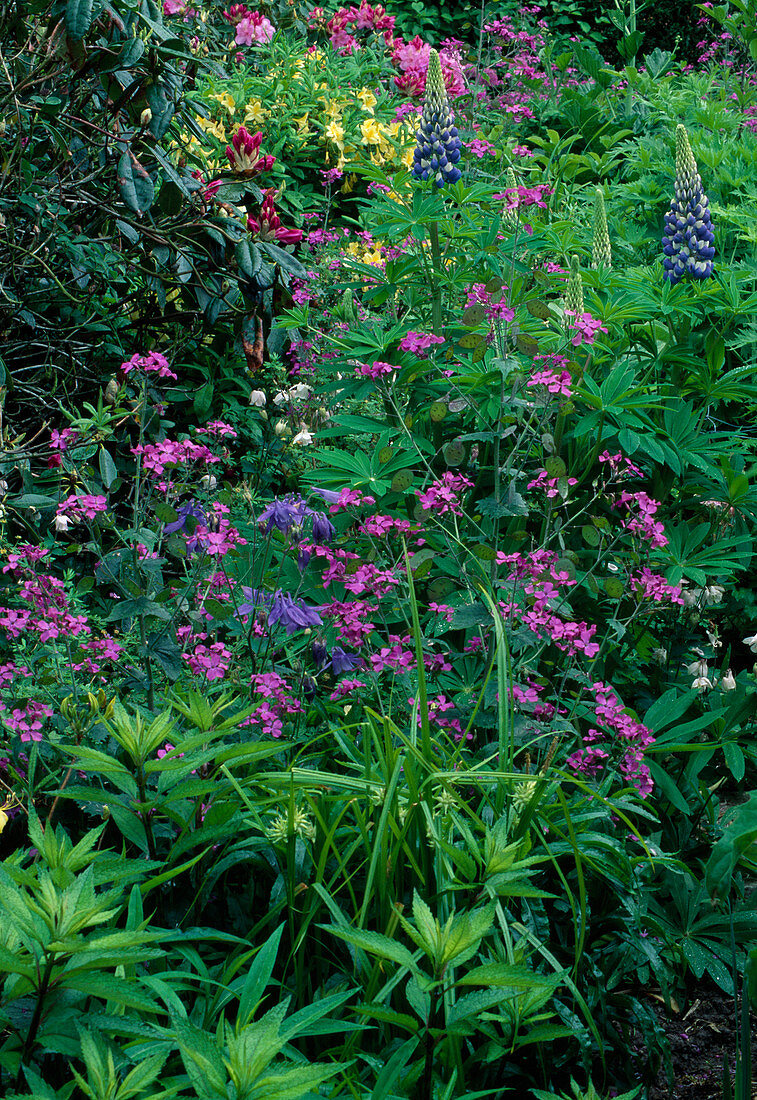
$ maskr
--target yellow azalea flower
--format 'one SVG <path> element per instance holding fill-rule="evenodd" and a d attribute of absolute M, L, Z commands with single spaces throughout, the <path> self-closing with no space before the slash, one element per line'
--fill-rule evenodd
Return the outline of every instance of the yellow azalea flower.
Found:
<path fill-rule="evenodd" d="M 293 120 L 297 127 L 297 130 L 302 133 L 310 133 L 309 113 L 306 113 L 298 118 L 294 118 Z"/>
<path fill-rule="evenodd" d="M 262 124 L 267 120 L 268 112 L 264 110 L 260 99 L 253 98 L 247 104 L 243 121 L 246 126 L 247 123 Z"/>
<path fill-rule="evenodd" d="M 336 121 L 332 121 L 325 127 L 325 135 L 327 139 L 335 145 L 342 151 L 344 150 L 344 127 Z"/>
<path fill-rule="evenodd" d="M 378 145 L 381 141 L 381 134 L 375 118 L 367 118 L 361 124 L 361 139 L 363 144 L 371 144 Z"/>
<path fill-rule="evenodd" d="M 404 167 L 409 170 L 412 169 L 414 160 L 414 152 L 413 148 L 409 148 L 401 155 L 401 162 Z"/>
<path fill-rule="evenodd" d="M 236 110 L 236 104 L 234 98 L 227 92 L 211 96 L 210 98 L 216 101 L 228 110 L 232 115 Z"/>
<path fill-rule="evenodd" d="M 366 111 L 372 112 L 377 102 L 375 95 L 367 88 L 363 87 L 360 91 L 357 96 L 361 103 L 361 108 Z"/>

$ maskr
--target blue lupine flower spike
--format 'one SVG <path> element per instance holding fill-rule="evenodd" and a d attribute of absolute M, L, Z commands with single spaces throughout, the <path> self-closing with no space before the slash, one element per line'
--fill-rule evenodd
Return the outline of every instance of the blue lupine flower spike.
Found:
<path fill-rule="evenodd" d="M 462 176 L 456 165 L 461 155 L 461 144 L 449 104 L 438 52 L 430 49 L 425 89 L 425 99 L 420 128 L 417 133 L 417 141 L 411 173 L 418 180 L 433 180 L 437 187 L 457 182 Z"/>
<path fill-rule="evenodd" d="M 714 237 L 708 199 L 703 190 L 701 181 L 685 127 L 679 123 L 676 133 L 676 162 L 675 195 L 665 219 L 665 229 L 662 241 L 664 257 L 664 277 L 676 285 L 686 273 L 697 279 L 705 279 L 713 274 Z"/>

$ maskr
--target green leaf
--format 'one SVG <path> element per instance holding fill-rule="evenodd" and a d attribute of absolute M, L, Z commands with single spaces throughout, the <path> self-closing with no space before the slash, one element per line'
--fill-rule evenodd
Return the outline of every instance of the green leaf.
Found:
<path fill-rule="evenodd" d="M 109 489 L 118 476 L 118 472 L 114 460 L 106 449 L 101 446 L 99 454 L 99 468 L 103 484 L 107 490 Z"/>
<path fill-rule="evenodd" d="M 155 190 L 153 182 L 148 173 L 134 156 L 128 150 L 122 154 L 118 164 L 118 184 L 122 199 L 129 208 L 141 216 L 151 207 L 155 197 Z"/>
<path fill-rule="evenodd" d="M 705 867 L 705 886 L 711 898 L 727 897 L 733 872 L 743 854 L 757 842 L 757 792 L 753 791 L 746 803 L 741 806 L 728 826 L 724 835 L 715 845 Z"/>
<path fill-rule="evenodd" d="M 66 30 L 69 38 L 75 41 L 83 39 L 90 29 L 94 16 L 94 0 L 68 0 L 66 5 L 65 18 Z"/>
<path fill-rule="evenodd" d="M 414 957 L 405 946 L 390 938 L 379 933 L 355 929 L 342 928 L 334 925 L 323 926 L 338 938 L 343 939 L 349 944 L 366 952 L 394 962 L 416 975 L 421 973 Z"/>
<path fill-rule="evenodd" d="M 227 1075 L 222 1056 L 216 1045 L 215 1039 L 206 1032 L 181 1019 L 174 1018 L 172 1022 L 177 1039 L 182 1060 L 193 1087 L 200 1098 L 217 1097 L 227 1100 Z"/>

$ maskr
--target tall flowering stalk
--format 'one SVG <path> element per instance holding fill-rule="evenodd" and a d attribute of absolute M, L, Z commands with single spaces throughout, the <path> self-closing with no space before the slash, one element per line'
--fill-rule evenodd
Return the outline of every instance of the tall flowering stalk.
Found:
<path fill-rule="evenodd" d="M 664 278 L 676 285 L 686 273 L 699 280 L 712 276 L 714 253 L 714 238 L 708 199 L 704 191 L 685 127 L 679 123 L 676 132 L 676 161 L 675 194 L 665 218 L 665 229 L 662 241 L 664 257 Z"/>
<path fill-rule="evenodd" d="M 412 174 L 417 179 L 425 181 L 431 179 L 437 187 L 456 182 L 461 178 L 461 171 L 456 167 L 461 155 L 461 144 L 449 104 L 438 51 L 430 49 L 425 89 L 425 99 L 420 127 L 418 131 Z"/>
<path fill-rule="evenodd" d="M 595 269 L 601 266 L 611 267 L 612 257 L 604 198 L 604 191 L 600 188 L 596 188 L 595 193 L 591 268 Z"/>
<path fill-rule="evenodd" d="M 438 52 L 431 48 L 427 67 L 424 104 L 411 173 L 419 181 L 432 181 L 437 190 L 444 185 L 457 182 L 461 177 L 461 171 L 456 167 L 461 155 L 461 144 L 449 104 Z M 442 265 L 437 222 L 429 224 L 429 236 L 433 269 L 432 292 L 432 311 L 434 332 L 441 336 L 442 324 L 441 273 Z"/>

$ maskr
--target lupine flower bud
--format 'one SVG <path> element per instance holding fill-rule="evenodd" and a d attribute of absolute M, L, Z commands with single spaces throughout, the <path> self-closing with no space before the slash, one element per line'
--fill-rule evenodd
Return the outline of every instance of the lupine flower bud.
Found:
<path fill-rule="evenodd" d="M 461 144 L 453 119 L 443 78 L 438 52 L 430 49 L 425 89 L 425 99 L 420 128 L 417 133 L 417 143 L 411 175 L 422 181 L 432 179 L 437 187 L 457 182 L 461 177 L 461 171 L 455 166 L 461 157 Z"/>
<path fill-rule="evenodd" d="M 679 123 L 676 132 L 676 163 L 675 194 L 665 218 L 665 229 L 662 241 L 664 257 L 664 277 L 674 284 L 678 283 L 687 271 L 694 278 L 703 279 L 713 275 L 714 241 L 708 198 L 704 193 L 685 127 Z"/>
<path fill-rule="evenodd" d="M 580 317 L 584 312 L 584 305 L 582 279 L 580 269 L 579 257 L 575 255 L 571 257 L 569 274 L 566 288 L 565 303 L 566 312 L 571 312 L 574 317 Z"/>
<path fill-rule="evenodd" d="M 611 267 L 612 258 L 604 198 L 604 191 L 600 188 L 596 188 L 595 195 L 592 252 L 591 268 L 595 269 L 601 266 Z"/>

